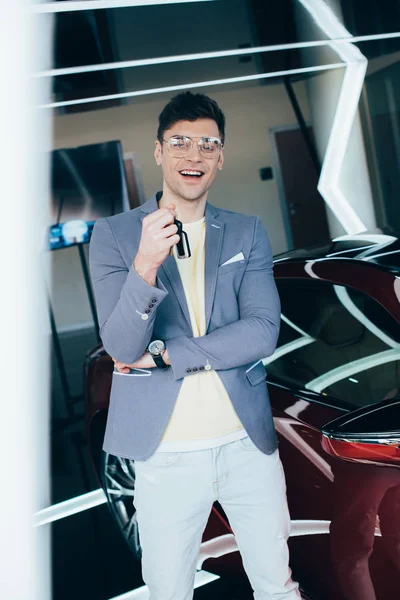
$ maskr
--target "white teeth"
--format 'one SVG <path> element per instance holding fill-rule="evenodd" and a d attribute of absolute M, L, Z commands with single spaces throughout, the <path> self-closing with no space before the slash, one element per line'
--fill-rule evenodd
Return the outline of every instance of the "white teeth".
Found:
<path fill-rule="evenodd" d="M 196 171 L 182 171 L 180 173 L 183 175 L 202 176 L 202 172 Z"/>

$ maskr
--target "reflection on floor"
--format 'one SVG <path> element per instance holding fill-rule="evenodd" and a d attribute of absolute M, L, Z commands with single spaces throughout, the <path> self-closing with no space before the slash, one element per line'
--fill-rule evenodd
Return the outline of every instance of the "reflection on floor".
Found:
<path fill-rule="evenodd" d="M 66 518 L 53 524 L 53 600 L 109 600 L 143 585 L 140 570 L 140 564 L 134 559 L 111 520 L 107 506 L 103 505 Z M 208 584 L 195 590 L 194 600 L 249 600 L 253 597 L 246 581 L 223 578 Z"/>
<path fill-rule="evenodd" d="M 143 585 L 140 566 L 129 550 L 112 520 L 106 505 L 102 505 L 52 523 L 53 600 L 109 600 Z M 70 395 L 64 393 L 56 362 L 53 362 L 52 378 L 52 504 L 98 489 L 99 485 L 94 476 L 87 448 L 82 395 L 83 365 L 86 352 L 97 344 L 94 331 L 86 329 L 62 335 L 60 339 L 70 390 Z M 249 600 L 253 597 L 247 581 L 225 577 L 195 590 L 194 600 Z"/>

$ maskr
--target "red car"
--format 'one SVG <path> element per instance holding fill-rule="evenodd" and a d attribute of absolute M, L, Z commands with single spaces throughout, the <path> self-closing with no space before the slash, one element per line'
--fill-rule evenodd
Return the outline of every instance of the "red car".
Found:
<path fill-rule="evenodd" d="M 393 600 L 399 596 L 400 584 L 400 243 L 397 237 L 381 234 L 362 234 L 339 238 L 323 248 L 290 252 L 275 258 L 275 276 L 282 303 L 282 323 L 278 346 L 273 356 L 263 360 L 287 483 L 287 490 L 292 522 L 290 549 L 293 575 L 299 581 L 305 597 L 317 600 Z M 135 480 L 134 462 L 109 455 L 101 450 L 107 413 L 113 363 L 101 346 L 89 353 L 85 366 L 88 437 L 94 466 L 107 498 L 113 517 L 133 552 L 140 557 L 140 543 L 132 500 Z M 227 518 L 221 507 L 216 503 L 205 532 L 198 567 L 223 576 L 238 572 L 242 565 Z"/>

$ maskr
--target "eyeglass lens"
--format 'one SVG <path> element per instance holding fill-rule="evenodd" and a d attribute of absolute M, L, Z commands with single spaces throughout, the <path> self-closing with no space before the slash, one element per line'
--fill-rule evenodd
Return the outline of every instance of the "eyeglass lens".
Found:
<path fill-rule="evenodd" d="M 183 157 L 192 149 L 193 139 L 183 136 L 176 136 L 168 139 L 168 148 L 171 154 L 175 157 Z M 199 151 L 203 156 L 212 158 L 218 156 L 221 150 L 222 145 L 220 140 L 218 138 L 208 137 L 202 137 L 197 142 Z"/>

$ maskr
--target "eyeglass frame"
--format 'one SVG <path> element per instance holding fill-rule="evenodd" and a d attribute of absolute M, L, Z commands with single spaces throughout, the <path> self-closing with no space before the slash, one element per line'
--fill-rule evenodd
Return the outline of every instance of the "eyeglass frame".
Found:
<path fill-rule="evenodd" d="M 215 158 L 219 158 L 224 147 L 224 144 L 221 139 L 214 136 L 207 136 L 195 137 L 193 138 L 188 136 L 182 135 L 177 134 L 172 136 L 166 140 L 163 137 L 162 140 L 167 146 L 168 152 L 175 158 L 184 158 L 192 150 L 194 141 L 196 143 L 199 153 L 205 158 L 210 160 Z M 189 149 L 186 154 L 179 157 L 174 157 L 171 152 L 169 145 L 169 141 L 172 139 L 180 139 L 178 138 L 190 140 L 191 145 Z M 217 140 L 220 145 L 218 152 L 216 156 L 208 156 L 202 153 L 201 149 L 199 146 L 198 141 L 205 139 L 212 140 Z"/>

